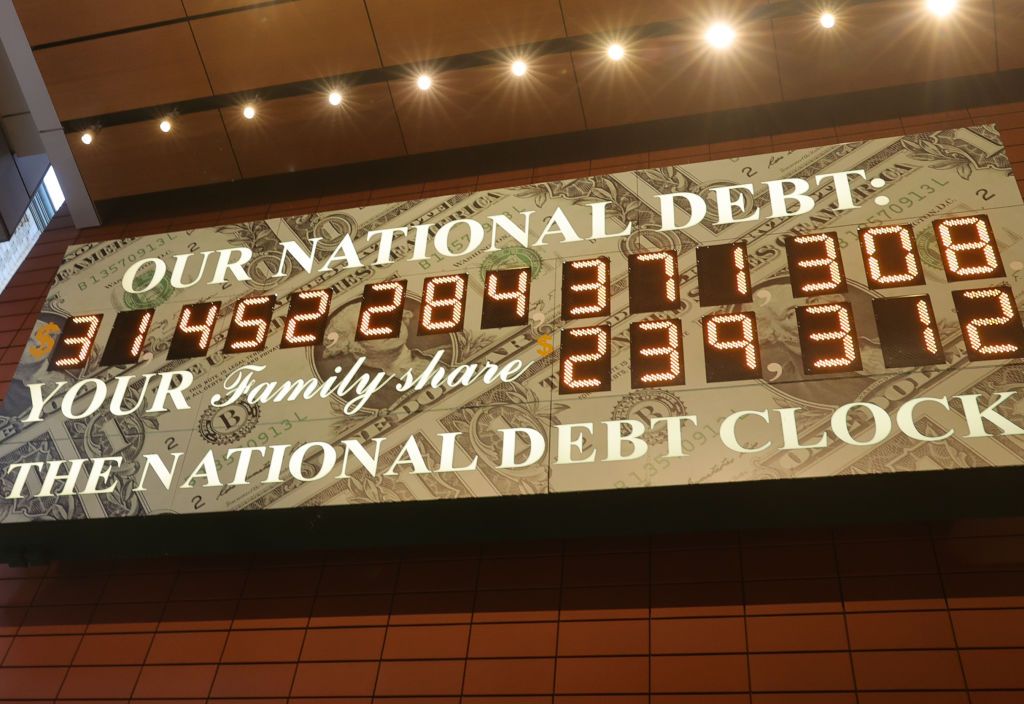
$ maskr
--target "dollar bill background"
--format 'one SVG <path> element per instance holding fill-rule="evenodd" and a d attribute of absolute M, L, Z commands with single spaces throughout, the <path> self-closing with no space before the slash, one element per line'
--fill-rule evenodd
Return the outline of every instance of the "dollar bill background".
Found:
<path fill-rule="evenodd" d="M 122 455 L 113 494 L 17 500 L 0 498 L 0 522 L 337 505 L 868 473 L 1020 465 L 1024 443 L 1013 436 L 923 443 L 899 435 L 871 448 L 832 443 L 824 449 L 739 455 L 724 448 L 717 436 L 719 419 L 736 410 L 800 406 L 804 436 L 814 439 L 827 428 L 832 409 L 851 400 L 870 401 L 890 410 L 914 396 L 1014 390 L 1024 378 L 1021 365 L 1001 363 L 968 363 L 930 226 L 932 218 L 983 211 L 990 216 L 1016 297 L 1024 264 L 1024 207 L 998 132 L 991 125 L 493 190 L 70 247 L 20 361 L 0 419 L 0 483 L 5 497 L 13 480 L 5 471 L 13 462 Z M 459 432 L 457 464 L 478 456 L 476 472 L 376 476 L 357 471 L 349 479 L 214 487 L 136 488 L 144 453 L 181 454 L 185 474 L 211 449 L 385 437 L 381 465 L 385 468 L 409 436 L 417 437 L 430 465 L 435 465 L 441 432 Z M 376 257 L 376 246 L 361 236 L 369 230 L 532 211 L 535 224 L 560 208 L 583 234 L 591 230 L 591 203 L 606 202 L 609 231 L 632 225 L 630 237 L 525 247 L 507 239 L 497 252 L 480 248 L 462 257 L 407 261 L 411 244 L 397 241 L 392 265 L 308 273 L 289 260 L 277 278 L 282 241 L 310 246 L 315 237 L 326 252 L 350 233 L 364 262 Z M 325 376 L 361 357 L 372 371 L 420 370 L 438 350 L 447 364 L 532 362 L 528 373 L 511 383 L 450 390 L 382 391 L 357 414 L 347 415 L 337 398 L 262 405 L 240 402 L 220 409 L 209 404 L 228 376 L 244 364 L 266 364 L 262 381 Z M 783 238 L 794 231 L 838 231 L 854 310 L 864 363 L 864 372 L 812 378 L 803 376 L 793 308 L 800 303 L 789 290 Z M 765 371 L 765 381 L 705 384 L 699 319 L 714 310 L 697 306 L 695 246 L 743 240 L 748 247 L 755 302 L 740 308 L 757 312 Z M 642 317 L 629 315 L 626 258 L 630 252 L 672 248 L 681 258 L 686 386 L 632 390 L 629 381 L 628 325 Z M 684 190 L 709 197 L 713 187 L 821 174 L 857 169 L 888 182 L 879 192 L 857 193 L 858 209 L 838 212 L 827 182 L 812 189 L 816 207 L 802 216 L 718 225 L 712 200 L 706 221 L 684 231 L 660 232 L 657 195 Z M 688 432 L 685 460 L 665 460 L 665 432 L 648 430 L 649 453 L 639 460 L 556 466 L 549 455 L 533 466 L 499 470 L 499 429 L 528 426 L 551 438 L 553 425 L 689 414 L 701 421 Z M 612 391 L 572 397 L 557 394 L 557 371 L 561 261 L 602 254 L 612 258 L 612 313 L 585 323 L 613 325 Z M 52 412 L 41 422 L 26 425 L 27 383 L 168 371 L 187 368 L 196 375 L 187 411 L 115 416 L 104 410 L 74 421 Z M 941 328 L 948 364 L 918 369 L 885 370 L 869 303 L 874 296 L 930 293 Z M 125 293 L 120 280 L 132 262 L 233 246 L 252 248 L 251 281 L 176 289 L 165 282 L 142 294 Z M 928 277 L 924 288 L 869 291 L 856 245 L 856 227 L 883 222 L 912 224 Z M 522 328 L 479 329 L 484 271 L 529 266 L 533 277 L 530 323 Z M 419 336 L 415 324 L 423 278 L 450 272 L 470 273 L 466 328 L 453 335 Z M 395 340 L 361 343 L 353 340 L 354 317 L 365 283 L 406 277 L 409 291 L 403 334 Z M 291 291 L 329 287 L 335 294 L 325 343 L 318 348 L 277 348 Z M 221 352 L 235 299 L 269 291 L 279 298 L 266 351 L 226 356 Z M 105 335 L 117 311 L 150 307 L 158 309 L 142 361 L 130 368 L 98 366 Z M 208 357 L 166 361 L 167 346 L 181 305 L 216 300 L 222 305 Z M 71 372 L 47 372 L 48 356 L 68 316 L 103 312 L 104 326 L 87 366 Z M 955 419 L 941 411 L 924 414 L 921 427 L 946 428 Z M 767 194 L 760 191 L 748 208 L 768 211 Z M 256 478 L 266 467 L 254 461 L 250 474 Z M 745 439 L 761 443 L 756 430 Z"/>

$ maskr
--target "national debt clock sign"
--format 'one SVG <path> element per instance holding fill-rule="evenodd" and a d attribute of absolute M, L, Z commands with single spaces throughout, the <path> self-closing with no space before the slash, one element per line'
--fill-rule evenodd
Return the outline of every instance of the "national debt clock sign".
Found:
<path fill-rule="evenodd" d="M 70 247 L 24 351 L 0 418 L 0 523 L 537 494 L 657 486 L 1020 465 L 1024 456 L 1024 332 L 1019 311 L 1024 285 L 1024 207 L 998 132 L 989 125 L 680 166 L 672 166 Z"/>

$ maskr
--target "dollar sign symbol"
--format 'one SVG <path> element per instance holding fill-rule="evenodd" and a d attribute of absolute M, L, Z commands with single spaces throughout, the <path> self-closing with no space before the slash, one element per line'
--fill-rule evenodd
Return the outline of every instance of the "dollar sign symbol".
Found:
<path fill-rule="evenodd" d="M 548 335 L 542 335 L 537 338 L 537 345 L 536 350 L 539 356 L 543 357 L 552 353 L 554 349 L 552 342 L 552 336 Z"/>
<path fill-rule="evenodd" d="M 35 359 L 42 359 L 51 351 L 55 344 L 55 336 L 60 332 L 60 328 L 55 323 L 49 322 L 42 326 L 33 334 L 34 346 L 29 348 L 29 354 Z"/>

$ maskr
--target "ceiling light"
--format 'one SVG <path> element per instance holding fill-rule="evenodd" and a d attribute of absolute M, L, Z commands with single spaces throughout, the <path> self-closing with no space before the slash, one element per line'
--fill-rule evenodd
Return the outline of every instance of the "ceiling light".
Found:
<path fill-rule="evenodd" d="M 162 132 L 167 133 L 171 131 L 171 123 L 168 119 L 164 119 L 159 123 L 159 127 Z"/>
<path fill-rule="evenodd" d="M 945 17 L 952 13 L 957 5 L 957 0 L 927 0 L 927 9 L 935 15 L 939 17 Z"/>
<path fill-rule="evenodd" d="M 91 144 L 93 140 L 93 136 L 92 132 L 88 131 L 82 133 L 80 138 L 83 144 L 87 145 Z"/>
<path fill-rule="evenodd" d="M 338 91 L 332 91 L 328 96 L 329 103 L 333 106 L 337 106 L 341 104 L 342 100 L 342 94 Z"/>
<path fill-rule="evenodd" d="M 425 74 L 420 74 L 416 80 L 416 85 L 421 91 L 425 91 L 430 89 L 432 85 L 432 79 L 429 75 Z"/>
<path fill-rule="evenodd" d="M 836 23 L 836 18 L 834 14 L 830 12 L 823 12 L 819 18 L 819 23 L 823 28 L 830 29 L 834 27 Z"/>
<path fill-rule="evenodd" d="M 716 49 L 724 49 L 729 47 L 733 42 L 735 38 L 735 32 L 731 27 L 724 23 L 718 23 L 713 24 L 709 27 L 704 36 L 709 45 Z"/>
<path fill-rule="evenodd" d="M 247 119 L 253 119 L 255 115 L 255 108 L 251 105 L 246 105 L 243 109 L 243 116 Z"/>
<path fill-rule="evenodd" d="M 527 64 L 521 59 L 516 59 L 511 65 L 511 72 L 516 76 L 520 77 L 526 74 L 527 70 Z"/>
<path fill-rule="evenodd" d="M 607 54 L 610 59 L 614 61 L 619 61 L 624 57 L 625 51 L 622 45 L 617 43 L 614 43 L 608 47 Z"/>

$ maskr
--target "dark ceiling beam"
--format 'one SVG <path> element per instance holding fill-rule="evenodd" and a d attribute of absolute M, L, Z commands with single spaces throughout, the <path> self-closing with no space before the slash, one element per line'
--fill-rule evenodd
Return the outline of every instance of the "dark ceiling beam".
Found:
<path fill-rule="evenodd" d="M 425 61 L 402 64 L 281 84 L 126 110 L 77 118 L 62 123 L 67 133 L 149 121 L 169 115 L 179 115 L 238 107 L 248 102 L 274 100 L 396 80 L 407 80 L 423 72 L 438 74 L 455 70 L 507 63 L 511 54 L 533 57 L 604 48 L 610 39 L 606 34 L 583 34 L 509 47 L 453 55 Z M 738 22 L 761 21 L 819 12 L 821 7 L 816 0 L 784 0 L 751 8 Z M 677 35 L 693 30 L 686 21 L 672 20 L 616 29 L 616 37 L 631 42 Z M 890 0 L 846 0 L 844 6 L 874 4 Z"/>
<path fill-rule="evenodd" d="M 368 190 L 503 171 L 537 167 L 725 141 L 1014 102 L 1024 95 L 1024 69 L 875 89 L 653 121 L 358 163 L 100 201 L 98 205 L 104 223 L 146 220 Z"/>

